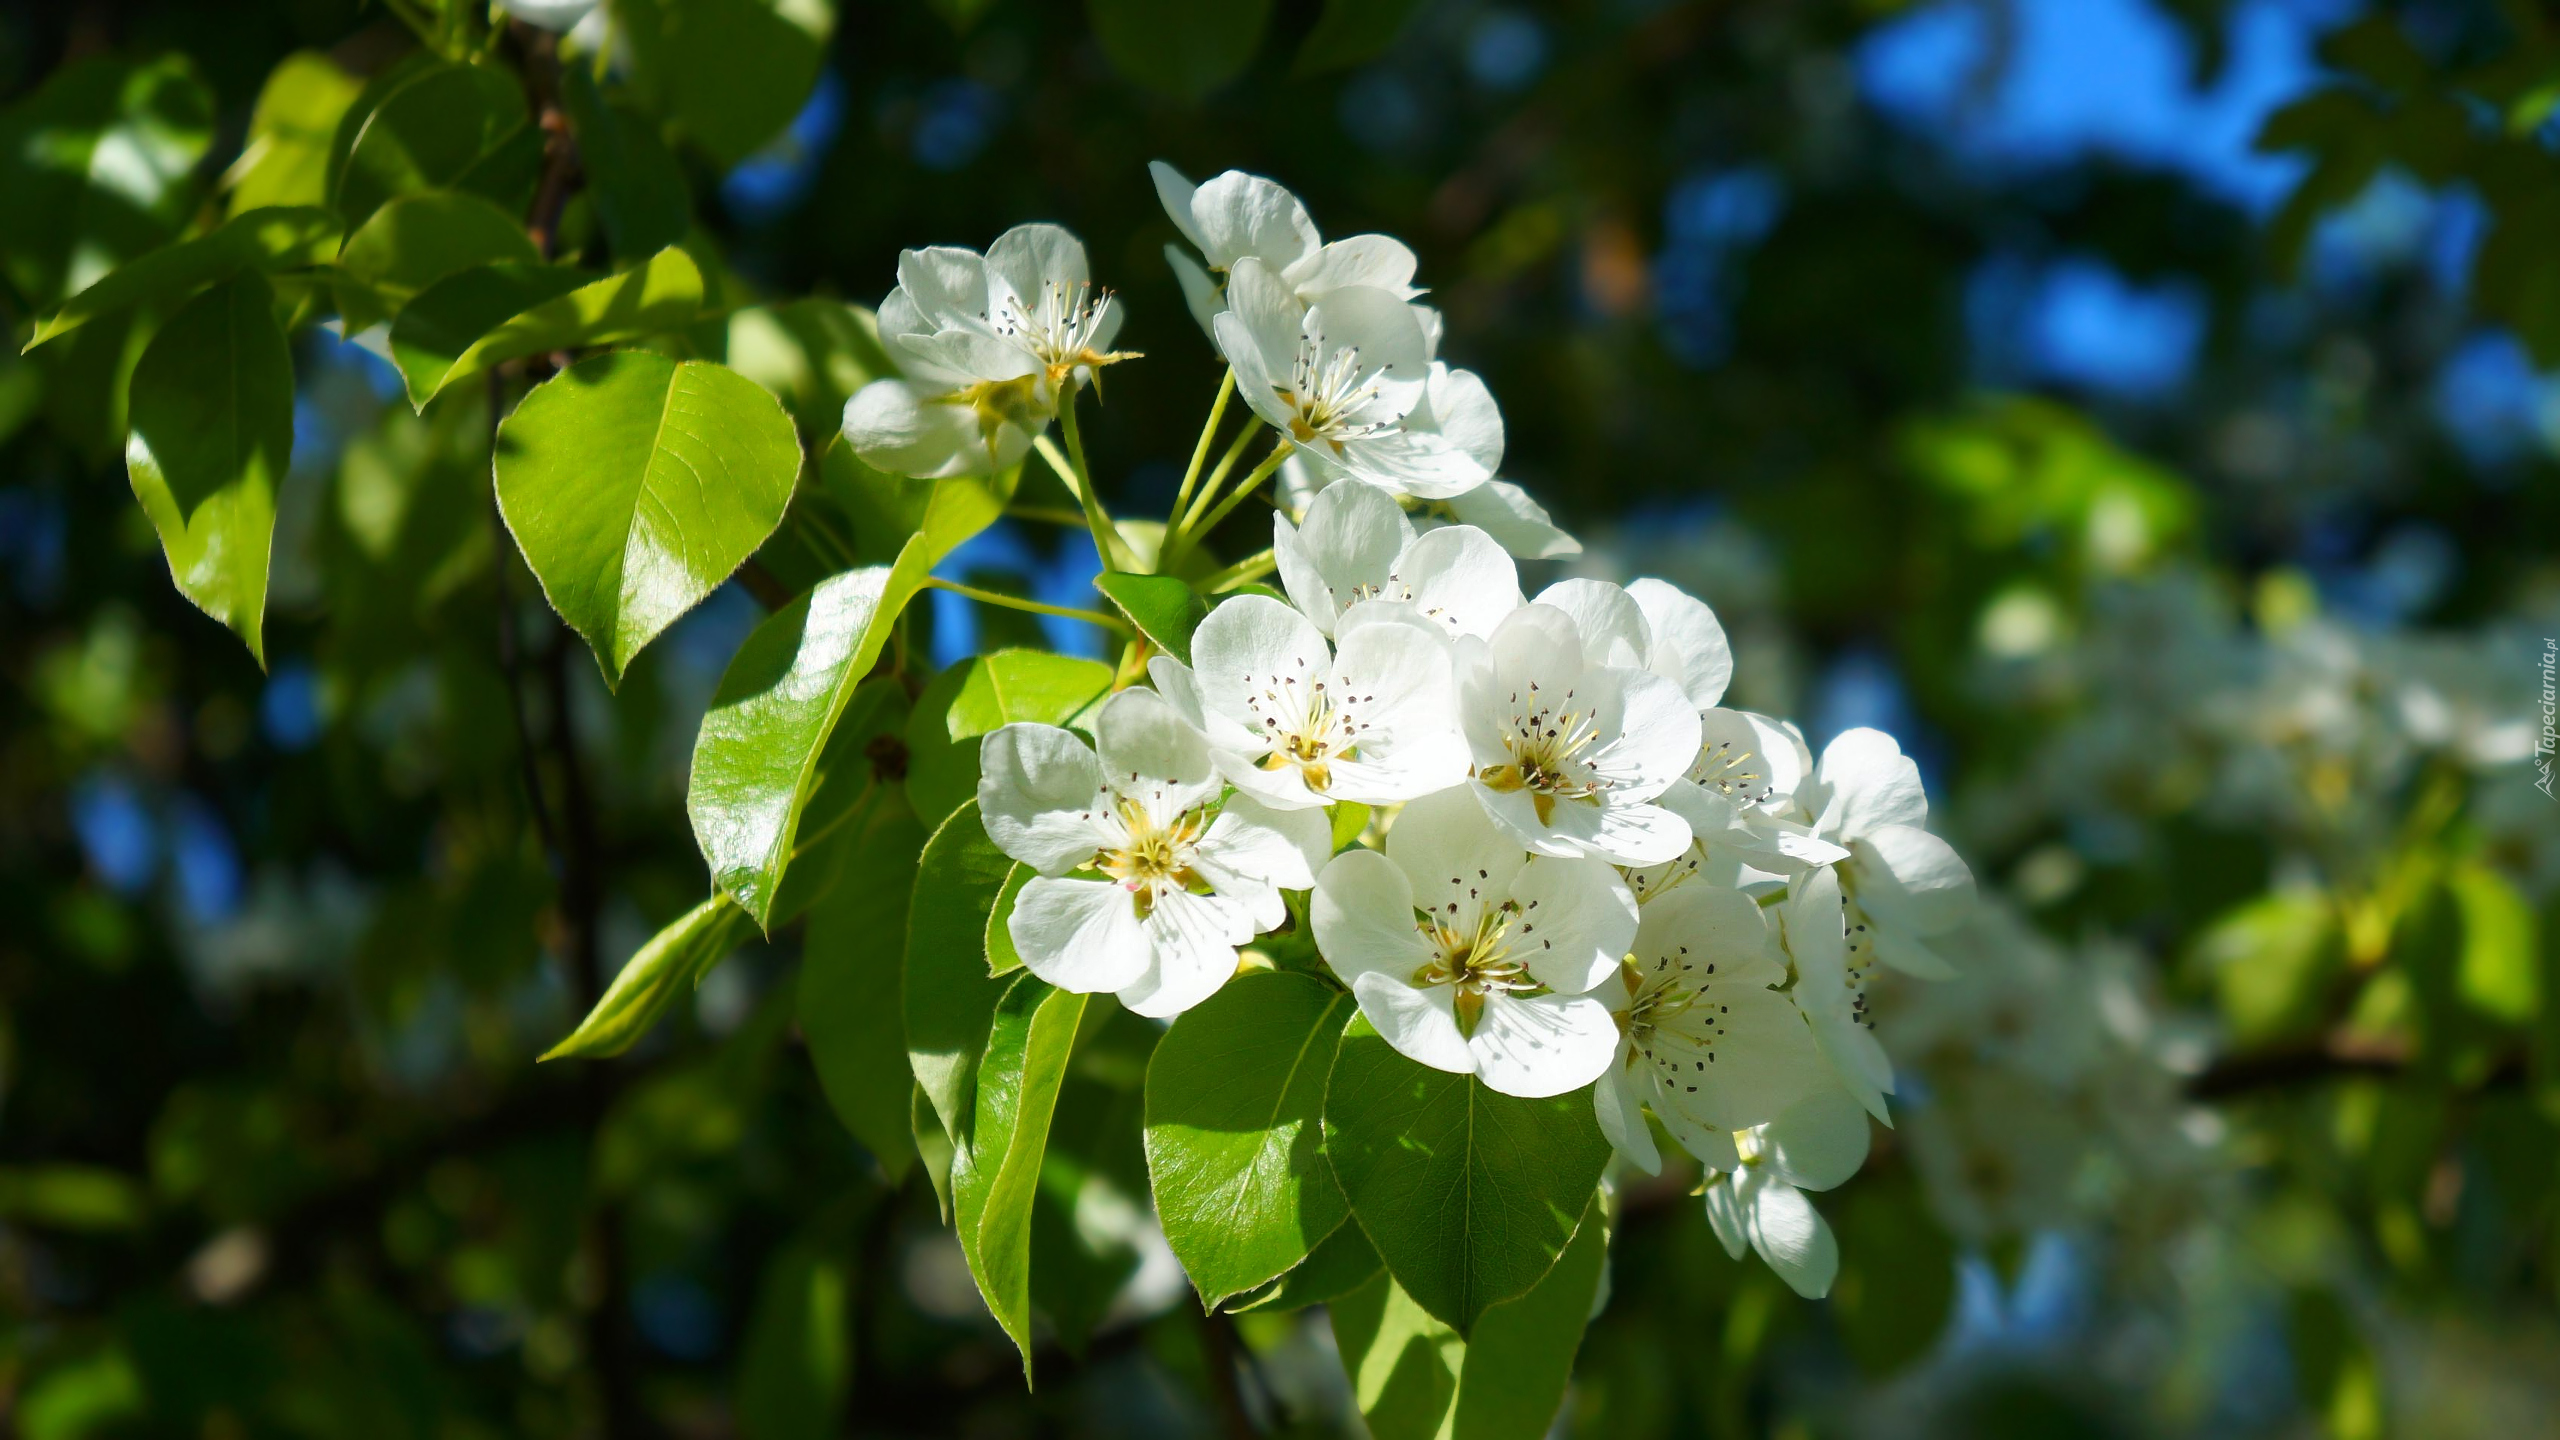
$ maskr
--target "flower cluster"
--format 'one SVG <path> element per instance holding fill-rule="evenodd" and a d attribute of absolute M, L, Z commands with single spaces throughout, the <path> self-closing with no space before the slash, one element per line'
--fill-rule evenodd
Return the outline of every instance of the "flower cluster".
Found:
<path fill-rule="evenodd" d="M 1794 725 L 1724 705 L 1734 658 L 1710 607 L 1666 581 L 1569 578 L 1526 596 L 1515 562 L 1573 548 L 1525 493 L 1500 481 L 1502 417 L 1481 380 L 1440 360 L 1441 318 L 1418 300 L 1412 252 L 1382 235 L 1325 242 L 1294 195 L 1234 171 L 1198 186 L 1158 165 L 1158 191 L 1191 252 L 1168 250 L 1198 319 L 1229 364 L 1233 391 L 1272 439 L 1268 457 L 1229 502 L 1276 478 L 1269 587 L 1226 584 L 1189 638 L 1187 659 L 1156 652 L 1091 719 L 1092 744 L 1057 725 L 1010 723 L 983 740 L 979 812 L 992 842 L 1034 873 L 1002 923 L 1029 971 L 1071 992 L 1111 992 L 1136 1013 L 1169 1018 L 1208 998 L 1242 967 L 1257 936 L 1300 928 L 1379 1034 L 1410 1059 L 1524 1098 L 1590 1090 L 1597 1123 L 1627 1162 L 1651 1173 L 1663 1165 L 1654 1127 L 1711 1169 L 1707 1213 L 1734 1250 L 1750 1244 L 1804 1294 L 1827 1291 L 1837 1254 L 1805 1194 L 1854 1173 L 1895 1081 L 1868 1014 L 1866 987 L 1878 964 L 1929 979 L 1953 973 L 1934 947 L 1966 916 L 1974 882 L 1954 851 L 1931 833 L 1917 767 L 1880 731 L 1851 730 L 1815 758 Z M 866 461 L 901 474 L 938 477 L 1014 464 L 1113 352 L 1118 306 L 1088 285 L 1083 247 L 1055 226 L 1023 226 L 988 251 L 910 250 L 880 317 L 884 343 L 907 374 L 871 384 L 847 405 L 846 436 Z M 1186 515 L 1179 499 L 1163 553 L 1179 554 Z"/>

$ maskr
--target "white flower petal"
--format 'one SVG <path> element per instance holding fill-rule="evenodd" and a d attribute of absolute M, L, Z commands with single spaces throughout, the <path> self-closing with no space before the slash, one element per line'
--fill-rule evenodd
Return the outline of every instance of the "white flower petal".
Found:
<path fill-rule="evenodd" d="M 1285 727 L 1310 712 L 1318 690 L 1331 679 L 1332 656 L 1322 631 L 1296 608 L 1264 595 L 1247 594 L 1233 597 L 1215 607 L 1193 633 L 1192 656 L 1204 708 L 1224 714 L 1260 736 L 1267 750 L 1274 721 Z"/>
<path fill-rule="evenodd" d="M 1388 832 L 1385 854 L 1410 882 L 1403 922 L 1410 931 L 1413 910 L 1421 907 L 1455 928 L 1471 930 L 1480 911 L 1505 897 L 1528 859 L 1519 844 L 1488 821 L 1464 788 L 1454 788 L 1422 797 L 1406 805 Z"/>
<path fill-rule="evenodd" d="M 1749 1225 L 1738 1203 L 1738 1181 L 1732 1177 L 1710 1177 L 1703 1194 L 1705 1211 L 1711 1230 L 1732 1259 L 1739 1260 L 1750 1246 Z"/>
<path fill-rule="evenodd" d="M 985 253 L 985 268 L 992 282 L 999 280 L 1019 299 L 1026 313 L 1037 313 L 1045 291 L 1051 286 L 1062 286 L 1071 296 L 1091 279 L 1085 244 L 1068 229 L 1052 223 L 1038 222 L 1013 226 L 998 237 Z M 1077 294 L 1073 303 L 1081 303 L 1083 297 Z"/>
<path fill-rule="evenodd" d="M 1915 763 L 1902 753 L 1891 735 L 1863 726 L 1841 733 L 1827 745 L 1816 769 L 1815 795 L 1807 797 L 1806 808 L 1819 817 L 1817 828 L 1829 838 L 1851 841 L 1884 824 L 1926 826 L 1926 799 Z"/>
<path fill-rule="evenodd" d="M 1533 603 L 1554 607 L 1571 617 L 1581 640 L 1581 651 L 1586 664 L 1641 669 L 1646 667 L 1651 635 L 1643 610 L 1625 589 L 1606 581 L 1577 577 L 1557 582 L 1540 593 Z"/>
<path fill-rule="evenodd" d="M 1522 996 L 1497 991 L 1487 994 L 1472 1035 L 1465 1039 L 1479 1077 L 1495 1091 L 1526 1098 L 1543 1098 L 1576 1090 L 1597 1080 L 1615 1059 L 1619 1038 L 1615 1020 L 1605 1004 L 1590 996 L 1553 994 Z"/>
<path fill-rule="evenodd" d="M 1201 328 L 1215 340 L 1214 320 L 1225 306 L 1222 288 L 1194 256 L 1177 245 L 1169 243 L 1163 251 L 1183 293 L 1187 307 Z"/>
<path fill-rule="evenodd" d="M 1224 895 L 1201 896 L 1178 890 L 1160 891 L 1145 924 L 1149 962 L 1141 975 L 1117 989 L 1118 1000 L 1136 1014 L 1160 1019 L 1180 1014 L 1215 993 L 1235 973 L 1238 963 L 1236 945 L 1250 938 L 1251 927 L 1236 900 Z"/>
<path fill-rule="evenodd" d="M 990 307 L 984 256 L 961 247 L 939 246 L 902 251 L 897 270 L 899 285 L 932 329 L 938 330 L 958 325 L 982 325 Z"/>
<path fill-rule="evenodd" d="M 1960 923 L 1976 904 L 1975 882 L 1969 868 L 1952 847 L 1940 837 L 1911 825 L 1889 824 L 1872 827 L 1850 842 L 1859 903 L 1875 920 L 1925 936 L 1945 933 Z"/>
<path fill-rule="evenodd" d="M 1060 876 L 1087 863 L 1106 837 L 1096 826 L 1092 813 L 1104 800 L 1098 763 L 1091 749 L 1063 727 L 1018 721 L 989 733 L 981 742 L 981 777 L 978 789 L 982 826 L 1000 851 L 1048 876 Z"/>
<path fill-rule="evenodd" d="M 1511 949 L 1539 982 L 1558 992 L 1578 995 L 1616 978 L 1639 929 L 1639 910 L 1633 894 L 1607 862 L 1593 858 L 1564 859 L 1541 857 L 1530 860 L 1510 882 L 1510 898 L 1521 907 L 1509 932 Z"/>
<path fill-rule="evenodd" d="M 1906 932 L 1889 927 L 1876 930 L 1872 936 L 1875 952 L 1879 960 L 1897 970 L 1922 980 L 1945 981 L 1957 979 L 1959 974 L 1954 966 L 1923 941 Z"/>
<path fill-rule="evenodd" d="M 1836 1276 L 1839 1259 L 1836 1240 L 1824 1219 L 1801 1193 L 1783 1184 L 1767 1183 L 1757 1186 L 1746 1202 L 1752 1244 L 1771 1269 L 1803 1298 L 1816 1299 L 1826 1296 Z"/>
<path fill-rule="evenodd" d="M 1299 200 L 1290 191 L 1267 179 L 1231 169 L 1198 186 L 1189 197 L 1192 225 L 1186 231 L 1195 237 L 1210 268 L 1232 270 L 1248 256 L 1279 270 L 1320 245 L 1320 235 Z M 1165 195 L 1165 179 L 1158 177 L 1159 196 Z"/>
<path fill-rule="evenodd" d="M 1161 204 L 1184 238 L 1196 248 L 1207 248 L 1193 217 L 1194 196 L 1198 187 L 1168 163 L 1159 160 L 1150 162 L 1149 172 Z"/>
<path fill-rule="evenodd" d="M 1774 1177 L 1795 1188 L 1826 1191 L 1846 1182 L 1865 1163 L 1872 1142 L 1867 1114 L 1854 1097 L 1834 1086 L 1803 1096 L 1766 1124 L 1761 1132 L 1762 1158 Z"/>
<path fill-rule="evenodd" d="M 1659 579 L 1645 578 L 1632 582 L 1625 591 L 1643 613 L 1651 634 L 1650 669 L 1676 682 L 1695 707 L 1704 709 L 1718 705 L 1729 683 L 1734 663 L 1725 631 L 1707 604 Z"/>
<path fill-rule="evenodd" d="M 1501 413 L 1488 388 L 1475 373 L 1433 361 L 1426 385 L 1424 404 L 1430 428 L 1467 456 L 1481 477 L 1466 488 L 1471 489 L 1489 479 L 1499 469 L 1505 450 L 1505 432 Z"/>
<path fill-rule="evenodd" d="M 1351 977 L 1351 989 L 1364 1015 L 1396 1051 L 1421 1064 L 1450 1073 L 1471 1074 L 1477 1061 L 1454 1017 L 1454 993 L 1447 985 L 1420 989 L 1384 973 L 1368 972 Z"/>
<path fill-rule="evenodd" d="M 1550 514 L 1515 483 L 1494 479 L 1446 500 L 1458 521 L 1482 529 L 1512 555 L 1527 559 L 1559 558 L 1581 553 L 1580 542 L 1553 524 Z"/>
<path fill-rule="evenodd" d="M 1255 933 L 1278 925 L 1287 915 L 1278 891 L 1309 889 L 1329 856 L 1331 835 L 1328 818 L 1318 809 L 1278 810 L 1243 795 L 1230 796 L 1197 848 L 1193 867 L 1215 890 L 1246 905 L 1255 922 Z"/>
<path fill-rule="evenodd" d="M 1649 1176 L 1661 1173 L 1661 1156 L 1640 1107 L 1641 1098 L 1622 1056 L 1614 1062 L 1593 1089 L 1596 1121 L 1618 1154 Z"/>
<path fill-rule="evenodd" d="M 847 440 L 863 463 L 890 474 L 920 478 L 939 478 L 988 473 L 1017 461 L 1029 447 L 1031 437 L 1013 426 L 1000 427 L 993 450 L 982 434 L 974 411 L 967 406 L 949 403 L 905 380 L 885 379 L 870 382 L 847 401 L 842 428 Z"/>
<path fill-rule="evenodd" d="M 1456 525 L 1433 530 L 1413 539 L 1396 560 L 1392 573 L 1411 591 L 1413 604 L 1426 615 L 1449 626 L 1458 634 L 1489 636 L 1500 621 L 1523 604 L 1515 562 L 1490 535 L 1474 526 Z"/>
<path fill-rule="evenodd" d="M 1355 285 L 1381 289 L 1407 301 L 1420 292 L 1411 284 L 1418 264 L 1412 251 L 1401 242 L 1381 234 L 1361 234 L 1324 244 L 1285 267 L 1283 277 L 1305 300 L 1314 301 L 1331 291 Z"/>
<path fill-rule="evenodd" d="M 1172 704 L 1153 691 L 1132 689 L 1114 695 L 1097 711 L 1093 729 L 1104 782 L 1122 796 L 1139 801 L 1159 822 L 1169 822 L 1173 817 L 1212 798 L 1221 787 L 1211 763 L 1206 739 L 1183 719 Z"/>
<path fill-rule="evenodd" d="M 1379 852 L 1354 849 L 1333 857 L 1320 871 L 1310 898 L 1310 920 L 1320 949 L 1330 966 L 1347 980 L 1371 973 L 1409 989 L 1408 978 L 1432 960 L 1430 949 L 1416 928 L 1414 890 L 1404 871 Z"/>
<path fill-rule="evenodd" d="M 1653 799 L 1683 777 L 1700 752 L 1700 713 L 1674 683 L 1648 671 L 1611 670 L 1586 679 L 1584 688 L 1596 705 L 1613 708 L 1616 736 L 1608 745 L 1608 768 L 1617 782 L 1612 791 L 1633 799 Z"/>
<path fill-rule="evenodd" d="M 1141 978 L 1150 966 L 1151 946 L 1147 924 L 1137 916 L 1132 894 L 1113 881 L 1040 877 L 1023 886 L 1008 921 L 1008 933 L 1028 970 L 1063 990 L 1081 993 L 1115 992 Z M 957 964 L 967 957 L 952 957 Z"/>
<path fill-rule="evenodd" d="M 1334 618 L 1366 593 L 1375 595 L 1398 570 L 1397 561 L 1413 538 L 1413 528 L 1393 498 L 1372 485 L 1350 484 L 1327 487 L 1309 503 L 1299 526 L 1292 528 L 1285 518 L 1275 517 L 1275 558 L 1290 599 L 1321 629 L 1330 634 Z"/>

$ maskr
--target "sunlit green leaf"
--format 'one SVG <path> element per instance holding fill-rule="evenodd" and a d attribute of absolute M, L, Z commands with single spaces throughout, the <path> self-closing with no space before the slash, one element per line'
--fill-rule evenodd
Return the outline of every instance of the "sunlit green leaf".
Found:
<path fill-rule="evenodd" d="M 622 1053 L 644 1036 L 674 1000 L 691 995 L 702 977 L 751 932 L 751 921 L 724 895 L 714 894 L 665 927 L 630 957 L 578 1028 L 540 1057 L 545 1060 L 560 1058 L 603 1058 Z"/>
<path fill-rule="evenodd" d="M 159 534 L 176 585 L 191 601 L 239 634 L 263 667 L 263 623 L 277 500 L 293 446 L 293 373 L 286 339 L 274 316 L 272 291 L 254 271 L 212 287 L 187 304 L 159 331 L 133 374 L 126 464 L 135 493 Z"/>
<path fill-rule="evenodd" d="M 537 302 L 474 339 L 436 378 L 423 396 L 411 391 L 418 405 L 453 383 L 510 360 L 543 353 L 617 343 L 680 329 L 697 315 L 703 300 L 701 273 L 685 250 L 669 247 L 642 265 Z M 795 478 L 798 464 L 796 436 L 793 441 Z"/>
<path fill-rule="evenodd" d="M 1259 1309 L 1288 1310 L 1329 1303 L 1367 1284 L 1381 1273 L 1382 1264 L 1357 1222 L 1349 1218 L 1346 1210 L 1345 1218 L 1296 1266 L 1267 1285 L 1232 1299 L 1224 1308 L 1237 1313 Z"/>
<path fill-rule="evenodd" d="M 642 77 L 685 133 L 723 165 L 734 165 L 774 138 L 799 112 L 816 81 L 836 16 L 832 0 L 629 0 L 617 6 L 616 19 L 625 26 Z"/>
<path fill-rule="evenodd" d="M 229 205 L 234 215 L 271 206 L 324 206 L 328 198 L 327 169 L 332 139 L 346 111 L 361 92 L 362 83 L 323 53 L 305 50 L 290 53 L 270 72 L 253 109 L 243 152 L 226 177 L 232 185 Z"/>
<path fill-rule="evenodd" d="M 2503 875 L 2483 865 L 2471 864 L 2455 868 L 2447 878 L 2462 919 L 2463 943 L 2456 988 L 2463 1001 L 2488 1018 L 2514 1025 L 2531 1021 L 2543 1005 L 2537 918 L 2524 896 Z"/>
<path fill-rule="evenodd" d="M 1587 1090 L 1536 1100 L 1500 1094 L 1473 1077 L 1430 1069 L 1400 1055 L 1360 1017 L 1343 1034 L 1324 1104 L 1325 1149 L 1355 1216 L 1393 1277 L 1428 1312 L 1465 1333 L 1490 1306 L 1524 1293 L 1545 1274 L 1571 1238 L 1609 1154 Z"/>
<path fill-rule="evenodd" d="M 617 684 L 633 656 L 734 572 L 778 522 L 797 476 L 798 446 L 787 419 L 768 393 L 720 365 L 621 350 L 580 362 L 535 390 L 500 427 L 496 450 L 496 492 L 505 521 L 556 610 L 590 643 L 609 683 Z M 808 677 L 779 646 L 802 639 L 778 615 L 742 650 L 717 705 L 739 706 L 768 726 L 775 710 L 801 711 L 788 693 L 765 694 L 765 681 Z M 792 828 L 774 834 L 773 877 L 777 882 Z M 852 655 L 825 656 L 823 635 L 807 662 L 844 664 Z M 773 892 L 758 890 L 749 908 L 761 921 Z M 814 770 L 816 744 L 799 762 Z M 839 696 L 825 713 L 829 723 L 843 702 Z"/>
<path fill-rule="evenodd" d="M 692 221 L 690 194 L 683 171 L 658 134 L 656 121 L 630 107 L 607 99 L 600 92 L 589 66 L 571 65 L 563 68 L 562 94 L 573 123 L 588 190 L 615 256 L 627 258 L 651 254 L 682 240 Z"/>
<path fill-rule="evenodd" d="M 919 814 L 932 818 L 945 815 L 977 791 L 981 737 L 1009 722 L 1033 722 L 1082 727 L 1111 689 L 1113 670 L 1102 662 L 1038 651 L 1010 649 L 966 660 L 936 676 L 919 699 L 908 726 L 908 793 Z"/>
<path fill-rule="evenodd" d="M 1106 572 L 1093 582 L 1154 646 L 1188 665 L 1190 658 L 1191 634 L 1206 616 L 1209 607 L 1187 583 L 1169 576 Z"/>
<path fill-rule="evenodd" d="M 916 1153 L 910 1129 L 914 1086 L 903 1028 L 903 937 L 926 831 L 902 802 L 871 807 L 856 818 L 843 864 L 849 877 L 811 907 L 798 982 L 798 1018 L 823 1089 L 836 1114 L 895 1181 Z"/>
<path fill-rule="evenodd" d="M 378 96 L 369 85 L 352 128 L 340 127 L 349 143 L 330 174 L 330 202 L 350 229 L 361 227 L 377 209 L 396 196 L 434 189 L 453 189 L 478 194 L 513 212 L 523 208 L 530 196 L 542 158 L 542 137 L 532 124 L 522 84 L 514 75 L 494 65 L 437 62 L 404 68 Z"/>
<path fill-rule="evenodd" d="M 338 294 L 341 315 L 350 333 L 394 318 L 416 297 L 442 279 L 477 267 L 506 263 L 530 266 L 539 264 L 539 253 L 521 221 L 480 196 L 451 191 L 431 191 L 397 198 L 383 205 L 348 239 L 337 260 L 342 276 Z"/>
<path fill-rule="evenodd" d="M 59 310 L 40 321 L 25 348 L 30 350 L 99 316 L 142 303 L 173 303 L 203 286 L 245 269 L 269 271 L 314 263 L 324 257 L 339 235 L 335 222 L 322 210 L 302 208 L 248 211 L 202 236 L 151 252 L 109 274 L 73 297 Z"/>
<path fill-rule="evenodd" d="M 1343 1025 L 1355 1007 L 1350 994 L 1305 975 L 1266 972 L 1241 976 L 1178 1018 L 1154 1053 L 1147 1084 L 1146 1145 L 1155 1199 L 1167 1239 L 1205 1304 L 1213 1307 L 1296 1266 L 1346 1219 L 1348 1208 L 1321 1155 L 1325 1085 Z"/>
<path fill-rule="evenodd" d="M 1014 977 L 995 1009 L 974 1092 L 973 1121 L 955 1160 L 952 1179 L 955 1219 L 975 1280 L 989 1308 L 1022 1353 L 1026 1381 L 1031 1373 L 1030 1283 L 1032 1215 L 1051 1121 L 1087 996 L 1056 989 L 1028 973 Z"/>
<path fill-rule="evenodd" d="M 510 261 L 473 266 L 432 282 L 400 309 L 389 333 L 389 349 L 412 403 L 420 408 L 442 386 L 457 359 L 477 341 L 516 316 L 581 288 L 596 279 L 591 273 L 566 266 Z"/>
<path fill-rule="evenodd" d="M 946 819 L 927 843 L 913 881 L 915 898 L 908 913 L 904 955 L 904 1026 L 911 1069 L 944 1134 L 956 1139 L 966 1132 L 978 1060 L 986 1045 L 991 1016 L 1011 978 L 989 976 L 983 951 L 986 921 L 1012 864 L 986 836 L 973 798 Z"/>
<path fill-rule="evenodd" d="M 834 437 L 829 443 L 851 457 L 839 434 L 845 402 L 868 381 L 896 373 L 878 340 L 876 318 L 865 308 L 827 299 L 808 298 L 775 305 L 742 307 L 727 319 L 726 362 L 776 392 L 805 430 L 814 435 Z"/>

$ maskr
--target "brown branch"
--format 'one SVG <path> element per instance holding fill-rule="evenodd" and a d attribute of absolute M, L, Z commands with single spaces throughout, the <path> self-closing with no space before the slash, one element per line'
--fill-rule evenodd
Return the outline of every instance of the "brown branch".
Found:
<path fill-rule="evenodd" d="M 2310 1042 L 2221 1057 L 2186 1082 L 2185 1093 L 2193 1101 L 2219 1101 L 2357 1077 L 2396 1078 L 2420 1073 L 2420 1065 L 2405 1045 L 2333 1034 Z M 2473 1088 L 2484 1090 L 2511 1087 L 2524 1081 L 2527 1067 L 2521 1053 L 2501 1057 Z"/>

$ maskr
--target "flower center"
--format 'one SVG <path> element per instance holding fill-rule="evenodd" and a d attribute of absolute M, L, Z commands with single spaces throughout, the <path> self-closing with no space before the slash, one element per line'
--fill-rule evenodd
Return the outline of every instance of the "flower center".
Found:
<path fill-rule="evenodd" d="M 1360 733 L 1370 727 L 1357 719 L 1357 708 L 1373 700 L 1374 696 L 1332 692 L 1328 681 L 1276 674 L 1246 696 L 1247 706 L 1270 748 L 1260 765 L 1268 771 L 1296 767 L 1309 788 L 1321 793 L 1330 786 L 1332 762 L 1355 757 Z"/>
<path fill-rule="evenodd" d="M 1525 696 L 1515 691 L 1503 739 L 1509 761 L 1479 770 L 1477 779 L 1497 792 L 1528 791 L 1541 824 L 1550 823 L 1554 805 L 1559 799 L 1595 803 L 1610 782 L 1595 763 L 1604 749 L 1596 709 L 1573 709 L 1575 691 L 1568 689 L 1559 703 L 1546 700 L 1532 681 Z"/>
<path fill-rule="evenodd" d="M 1459 925 L 1454 901 L 1443 914 L 1417 911 L 1417 928 L 1432 948 L 1433 958 L 1415 970 L 1410 981 L 1417 986 L 1454 986 L 1455 1017 L 1463 1035 L 1471 1036 L 1478 1023 L 1488 993 L 1541 994 L 1547 988 L 1530 975 L 1524 961 L 1511 955 L 1514 922 L 1526 913 L 1516 901 L 1507 900 L 1480 910 L 1471 929 Z M 1534 924 L 1522 922 L 1517 932 L 1523 938 L 1534 930 Z"/>
<path fill-rule="evenodd" d="M 1022 297 L 1009 295 L 988 323 L 997 335 L 1021 346 L 1042 363 L 1052 384 L 1062 382 L 1073 370 L 1088 366 L 1096 367 L 1135 357 L 1134 352 L 1102 352 L 1094 344 L 1114 293 L 1083 280 L 1071 286 L 1059 281 L 1048 281 L 1037 300 L 1026 310 Z"/>
<path fill-rule="evenodd" d="M 1274 386 L 1281 399 L 1293 412 L 1289 428 L 1292 439 L 1303 445 L 1323 445 L 1340 457 L 1347 442 L 1389 432 L 1402 423 L 1402 415 L 1364 422 L 1356 418 L 1380 392 L 1373 373 L 1362 369 L 1357 345 L 1327 351 L 1322 334 L 1302 336 L 1288 386 Z"/>
<path fill-rule="evenodd" d="M 1622 972 L 1633 997 L 1627 1010 L 1620 1014 L 1620 1025 L 1629 1042 L 1628 1065 L 1640 1057 L 1660 1072 L 1665 1083 L 1696 1093 L 1699 1076 L 1713 1064 L 1729 1006 L 1710 1000 L 1705 987 L 1717 968 L 1714 962 L 1694 958 L 1684 945 L 1655 957 L 1648 971 L 1631 955 Z"/>
<path fill-rule="evenodd" d="M 1774 785 L 1770 770 L 1757 751 L 1728 739 L 1706 744 L 1691 767 L 1688 776 L 1692 781 L 1744 804 L 1759 804 L 1774 796 Z"/>
<path fill-rule="evenodd" d="M 1185 810 L 1168 823 L 1160 823 L 1134 798 L 1120 797 L 1114 804 L 1125 837 L 1118 845 L 1096 848 L 1092 864 L 1127 890 L 1141 919 L 1152 912 L 1161 886 L 1200 892 L 1208 887 L 1192 867 L 1199 842 L 1209 826 L 1204 809 Z"/>

